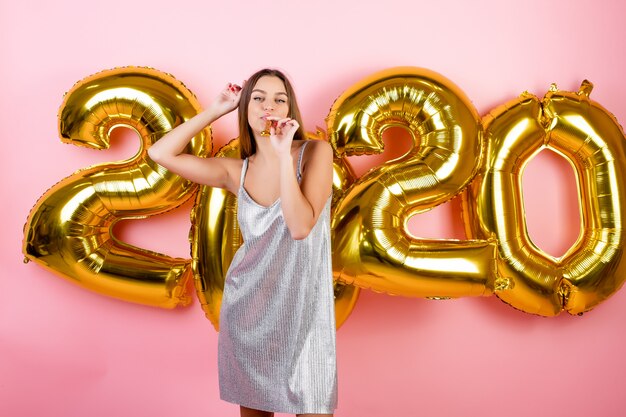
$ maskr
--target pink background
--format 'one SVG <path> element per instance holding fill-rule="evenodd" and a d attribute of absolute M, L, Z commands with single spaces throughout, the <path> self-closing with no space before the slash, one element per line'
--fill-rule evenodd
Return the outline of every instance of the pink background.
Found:
<path fill-rule="evenodd" d="M 61 144 L 56 133 L 56 114 L 64 94 L 75 82 L 100 70 L 129 65 L 150 66 L 177 76 L 206 104 L 226 82 L 241 80 L 261 66 L 285 68 L 295 82 L 308 131 L 322 125 L 335 98 L 360 79 L 379 70 L 400 65 L 421 66 L 439 72 L 460 86 L 482 114 L 527 90 L 542 97 L 553 81 L 566 90 L 577 90 L 584 77 L 596 84 L 591 96 L 626 123 L 626 68 L 624 6 L 618 1 L 544 1 L 504 2 L 500 0 L 414 2 L 410 1 L 286 1 L 243 2 L 115 0 L 95 4 L 76 0 L 45 2 L 1 0 L 0 7 L 0 169 L 2 173 L 0 303 L 0 416 L 236 416 L 238 407 L 219 401 L 216 366 L 216 333 L 195 301 L 190 307 L 171 311 L 120 302 L 80 288 L 32 264 L 22 264 L 22 228 L 31 207 L 50 186 L 81 167 L 133 156 L 139 141 L 130 135 L 118 132 L 110 150 L 100 152 Z M 626 314 L 626 293 L 624 289 L 583 317 L 542 318 L 516 311 L 494 297 L 440 301 L 396 297 L 364 291 L 351 317 L 338 332 L 340 403 L 336 416 L 623 416 L 626 361 L 622 324 Z M 559 256 L 578 236 L 577 200 L 573 172 L 562 158 L 546 152 L 531 163 L 525 176 L 526 206 L 531 236 L 546 251 Z M 123 239 L 142 247 L 188 258 L 189 203 L 175 211 L 149 220 L 128 222 L 118 230 Z M 411 232 L 424 237 L 463 238 L 458 200 L 411 219 Z M 215 142 L 218 146 L 237 134 L 233 115 L 214 124 Z M 403 148 L 395 144 L 383 158 L 353 160 L 361 173 Z"/>

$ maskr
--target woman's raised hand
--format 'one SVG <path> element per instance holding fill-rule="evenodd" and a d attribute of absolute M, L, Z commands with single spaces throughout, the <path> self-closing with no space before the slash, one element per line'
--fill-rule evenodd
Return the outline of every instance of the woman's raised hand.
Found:
<path fill-rule="evenodd" d="M 212 104 L 215 110 L 218 114 L 223 115 L 228 113 L 232 111 L 238 107 L 241 95 L 242 87 L 236 84 L 229 83 L 220 93 L 216 98 Z"/>

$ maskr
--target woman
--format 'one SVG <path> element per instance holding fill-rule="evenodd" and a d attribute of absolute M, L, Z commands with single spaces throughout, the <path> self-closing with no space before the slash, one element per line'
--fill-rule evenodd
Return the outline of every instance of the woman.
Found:
<path fill-rule="evenodd" d="M 218 355 L 221 399 L 240 405 L 241 416 L 272 416 L 274 411 L 299 415 L 332 415 L 337 399 L 334 308 L 330 254 L 330 204 L 332 188 L 332 149 L 327 142 L 305 140 L 293 87 L 281 71 L 265 69 L 252 75 L 243 87 L 229 84 L 206 110 L 169 132 L 149 149 L 149 156 L 160 165 L 194 182 L 226 189 L 238 196 L 238 219 L 244 242 L 235 255 L 226 277 L 220 316 Z M 241 158 L 200 158 L 183 152 L 190 140 L 209 124 L 238 107 Z"/>

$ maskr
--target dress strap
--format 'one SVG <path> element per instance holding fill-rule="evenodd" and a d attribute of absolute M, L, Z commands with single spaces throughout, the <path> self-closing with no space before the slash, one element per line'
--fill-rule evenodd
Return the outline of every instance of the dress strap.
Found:
<path fill-rule="evenodd" d="M 245 158 L 243 162 L 240 178 L 240 186 L 238 187 L 242 188 L 244 183 L 245 177 L 247 171 L 248 165 L 248 158 Z"/>
<path fill-rule="evenodd" d="M 305 148 L 308 143 L 308 141 L 304 141 L 303 145 L 302 145 L 300 150 L 297 168 L 297 179 L 300 180 L 301 180 L 302 176 L 302 172 L 301 165 L 304 152 Z"/>

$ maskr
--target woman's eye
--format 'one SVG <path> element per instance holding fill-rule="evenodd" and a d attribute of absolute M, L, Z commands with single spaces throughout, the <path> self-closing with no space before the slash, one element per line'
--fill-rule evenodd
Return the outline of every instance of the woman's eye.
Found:
<path fill-rule="evenodd" d="M 262 101 L 262 97 L 258 96 L 254 97 L 253 96 L 252 100 L 257 101 Z"/>
<path fill-rule="evenodd" d="M 276 102 L 282 104 L 286 103 L 286 100 L 284 99 L 277 99 Z"/>

